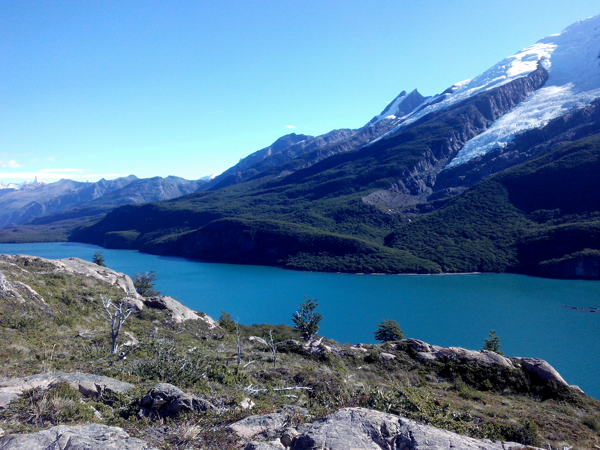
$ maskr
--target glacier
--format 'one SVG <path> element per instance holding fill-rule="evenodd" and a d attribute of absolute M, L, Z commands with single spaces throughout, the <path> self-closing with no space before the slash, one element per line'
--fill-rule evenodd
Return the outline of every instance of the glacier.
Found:
<path fill-rule="evenodd" d="M 533 128 L 543 127 L 550 121 L 567 113 L 585 107 L 600 96 L 600 15 L 572 25 L 559 34 L 549 36 L 507 60 L 514 58 L 522 63 L 513 65 L 509 70 L 518 71 L 521 77 L 536 69 L 528 64 L 537 54 L 537 60 L 542 63 L 549 73 L 549 78 L 544 87 L 532 93 L 528 98 L 498 120 L 484 132 L 467 142 L 447 167 L 457 166 L 495 149 L 507 146 L 517 134 Z M 524 61 L 523 55 L 527 55 L 528 60 Z"/>
<path fill-rule="evenodd" d="M 445 109 L 483 92 L 499 87 L 516 79 L 528 75 L 537 69 L 540 63 L 549 73 L 549 78 L 544 86 L 531 94 L 528 98 L 491 125 L 486 131 L 468 141 L 446 167 L 454 167 L 498 148 L 506 147 L 516 135 L 530 129 L 544 126 L 551 120 L 572 111 L 585 107 L 600 96 L 600 14 L 568 26 L 563 32 L 545 37 L 532 46 L 525 48 L 513 55 L 506 58 L 476 77 L 453 85 L 443 93 L 426 99 L 420 108 L 398 120 L 398 125 L 389 132 L 374 141 L 393 134 L 410 124 L 431 113 Z"/>

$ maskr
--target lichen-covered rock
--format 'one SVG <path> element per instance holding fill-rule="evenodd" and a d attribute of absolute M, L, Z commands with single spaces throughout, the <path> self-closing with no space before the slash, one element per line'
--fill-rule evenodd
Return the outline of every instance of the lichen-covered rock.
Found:
<path fill-rule="evenodd" d="M 497 353 L 485 350 L 477 351 L 456 347 L 444 347 L 434 346 L 415 339 L 405 339 L 404 342 L 423 359 L 430 360 L 435 360 L 450 361 L 461 360 L 467 362 L 474 362 L 489 365 L 495 364 L 513 369 L 516 368 L 510 359 Z"/>
<path fill-rule="evenodd" d="M 380 355 L 381 359 L 382 359 L 385 361 L 391 361 L 397 358 L 396 357 L 396 356 L 392 354 L 385 352 L 381 352 Z"/>
<path fill-rule="evenodd" d="M 177 387 L 167 383 L 160 383 L 153 387 L 144 397 L 141 402 L 141 415 L 148 416 L 154 413 L 166 417 L 173 417 L 182 412 L 201 412 L 209 410 L 215 410 L 216 408 L 213 404 L 208 401 L 186 393 Z"/>
<path fill-rule="evenodd" d="M 239 404 L 240 407 L 244 410 L 253 408 L 255 405 L 255 404 L 251 399 L 247 397 L 248 398 L 244 398 Z"/>
<path fill-rule="evenodd" d="M 121 428 L 95 424 L 81 426 L 57 426 L 46 430 L 31 434 L 8 435 L 0 439 L 0 450 L 108 450 L 112 449 L 125 450 L 154 450 L 149 444 L 139 439 L 131 437 Z"/>
<path fill-rule="evenodd" d="M 170 312 L 174 322 L 179 323 L 188 320 L 202 320 L 208 325 L 210 329 L 214 328 L 218 325 L 212 318 L 205 314 L 198 314 L 178 301 L 169 296 L 159 296 L 155 297 L 147 297 L 142 300 L 146 306 L 158 309 L 166 310 Z"/>
<path fill-rule="evenodd" d="M 287 427 L 289 428 L 285 429 L 280 438 L 280 442 L 285 446 L 287 447 L 291 447 L 297 438 L 299 434 L 297 430 L 296 429 L 292 427 Z"/>
<path fill-rule="evenodd" d="M 38 387 L 44 389 L 57 382 L 66 382 L 70 384 L 72 388 L 79 392 L 85 397 L 96 397 L 103 393 L 118 392 L 125 392 L 135 387 L 131 384 L 108 377 L 77 372 L 69 373 L 58 372 L 33 375 L 26 377 L 3 380 L 0 380 L 0 409 L 5 408 L 10 402 L 24 391 Z"/>
<path fill-rule="evenodd" d="M 365 348 L 361 346 L 359 346 L 360 344 L 356 346 L 351 346 L 350 348 L 351 350 L 358 351 L 362 353 L 368 353 L 368 349 Z"/>
<path fill-rule="evenodd" d="M 244 448 L 244 450 L 285 450 L 286 448 L 280 441 L 276 440 L 277 441 L 261 442 L 257 442 L 253 441 L 248 443 Z"/>
<path fill-rule="evenodd" d="M 242 438 L 251 438 L 263 432 L 271 430 L 272 431 L 278 430 L 284 427 L 289 419 L 289 415 L 285 413 L 280 412 L 261 415 L 256 415 L 247 417 L 228 426 L 227 431 L 235 432 L 239 436 Z"/>
<path fill-rule="evenodd" d="M 529 358 L 521 357 L 516 359 L 520 360 L 525 368 L 536 375 L 541 379 L 547 381 L 552 381 L 557 383 L 560 385 L 568 386 L 567 382 L 563 379 L 561 375 L 547 362 L 543 360 L 535 358 Z"/>
<path fill-rule="evenodd" d="M 246 339 L 249 341 L 253 343 L 257 343 L 262 345 L 267 346 L 268 344 L 265 339 L 255 336 L 250 336 Z"/>
<path fill-rule="evenodd" d="M 139 345 L 139 341 L 132 333 L 125 331 L 124 333 L 123 331 L 124 338 L 126 338 L 125 342 L 121 345 L 124 347 L 128 347 L 135 346 Z"/>
<path fill-rule="evenodd" d="M 449 450 L 453 449 L 476 450 L 499 450 L 520 449 L 526 447 L 520 444 L 479 440 L 418 423 L 398 416 L 362 408 L 344 408 L 320 421 L 298 427 L 299 435 L 293 441 L 291 450 L 347 450 L 351 449 L 370 450 L 391 450 L 395 449 L 412 450 Z"/>
<path fill-rule="evenodd" d="M 429 344 L 416 339 L 405 339 L 403 342 L 419 357 L 426 360 L 438 360 L 444 362 L 478 363 L 488 365 L 499 365 L 511 369 L 517 369 L 518 361 L 528 371 L 533 373 L 542 380 L 547 381 L 555 382 L 560 385 L 572 388 L 582 392 L 580 388 L 576 386 L 570 386 L 554 368 L 547 362 L 541 359 L 520 357 L 514 358 L 509 358 L 494 352 L 485 350 L 476 351 L 455 347 L 441 347 Z"/>

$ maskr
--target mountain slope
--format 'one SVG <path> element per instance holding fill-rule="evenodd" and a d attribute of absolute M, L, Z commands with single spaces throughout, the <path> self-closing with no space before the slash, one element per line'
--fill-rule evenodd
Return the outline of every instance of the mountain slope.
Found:
<path fill-rule="evenodd" d="M 287 174 L 312 165 L 332 155 L 357 149 L 387 133 L 395 127 L 395 119 L 407 116 L 423 103 L 426 99 L 416 89 L 407 95 L 405 90 L 377 116 L 360 129 L 354 130 L 347 129 L 335 130 L 317 137 L 291 134 L 284 136 L 268 147 L 251 154 L 207 184 L 202 190 L 214 190 L 240 183 L 263 174 L 270 169 L 279 168 L 278 174 Z"/>
<path fill-rule="evenodd" d="M 296 155 L 293 150 L 307 144 L 308 138 L 292 144 L 288 138 L 280 150 L 246 166 L 233 183 L 221 180 L 208 191 L 166 202 L 118 208 L 96 224 L 75 231 L 70 239 L 115 247 L 135 248 L 154 253 L 182 255 L 213 261 L 280 265 L 296 269 L 402 273 L 409 272 L 501 271 L 510 270 L 545 275 L 596 278 L 600 275 L 593 264 L 598 245 L 593 237 L 600 203 L 596 201 L 597 135 L 600 130 L 600 72 L 597 55 L 589 50 L 595 45 L 600 48 L 600 15 L 551 36 L 507 59 L 472 80 L 459 83 L 437 96 L 425 99 L 403 93 L 390 108 L 364 126 L 332 144 Z M 296 157 L 274 166 L 268 160 L 286 153 Z M 496 145 L 473 146 L 485 136 L 487 140 L 495 132 Z M 553 242 L 551 251 L 544 251 L 547 240 Z M 513 118 L 516 113 L 526 119 L 520 122 Z M 408 104 L 401 106 L 412 96 L 416 104 Z M 560 245 L 557 236 L 570 245 Z"/>
<path fill-rule="evenodd" d="M 600 180 L 596 175 L 600 169 L 600 135 L 565 145 L 560 145 L 535 159 L 483 181 L 445 207 L 428 215 L 416 218 L 412 222 L 401 226 L 386 238 L 386 244 L 439 264 L 445 272 L 498 271 L 508 270 L 541 275 L 550 275 L 548 264 L 555 265 L 551 260 L 559 258 L 578 259 L 577 253 L 589 249 L 600 250 Z M 599 278 L 597 273 L 570 274 L 585 278 Z M 560 272 L 554 276 L 570 277 L 569 271 Z"/>

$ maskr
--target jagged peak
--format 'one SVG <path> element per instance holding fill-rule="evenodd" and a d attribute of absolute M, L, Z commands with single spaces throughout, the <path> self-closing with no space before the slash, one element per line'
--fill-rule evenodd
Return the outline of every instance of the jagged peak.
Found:
<path fill-rule="evenodd" d="M 371 125 L 375 124 L 384 119 L 399 119 L 411 113 L 427 99 L 419 93 L 417 89 L 412 90 L 408 95 L 404 89 L 393 101 L 388 104 L 381 114 L 373 118 L 370 122 Z"/>

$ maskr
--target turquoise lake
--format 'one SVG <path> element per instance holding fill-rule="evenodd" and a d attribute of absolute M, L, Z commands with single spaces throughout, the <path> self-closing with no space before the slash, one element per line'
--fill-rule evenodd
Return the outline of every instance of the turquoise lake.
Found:
<path fill-rule="evenodd" d="M 320 311 L 324 317 L 319 334 L 343 343 L 374 343 L 373 332 L 382 319 L 396 319 L 407 336 L 438 345 L 480 349 L 492 328 L 500 338 L 503 352 L 508 356 L 525 356 L 545 359 L 557 369 L 568 383 L 578 385 L 591 396 L 600 399 L 600 314 L 568 309 L 565 305 L 581 308 L 600 308 L 600 281 L 556 280 L 506 274 L 435 275 L 431 276 L 365 275 L 295 272 L 269 267 L 205 263 L 180 258 L 155 256 L 128 250 L 110 250 L 79 243 L 47 243 L 43 244 L 0 244 L 0 254 L 26 254 L 55 259 L 73 256 L 90 261 L 95 251 L 102 250 L 108 267 L 130 275 L 155 270 L 157 275 L 156 289 L 174 297 L 189 307 L 218 319 L 222 309 L 244 324 L 265 323 L 291 325 L 291 316 L 305 296 L 318 299 Z"/>

